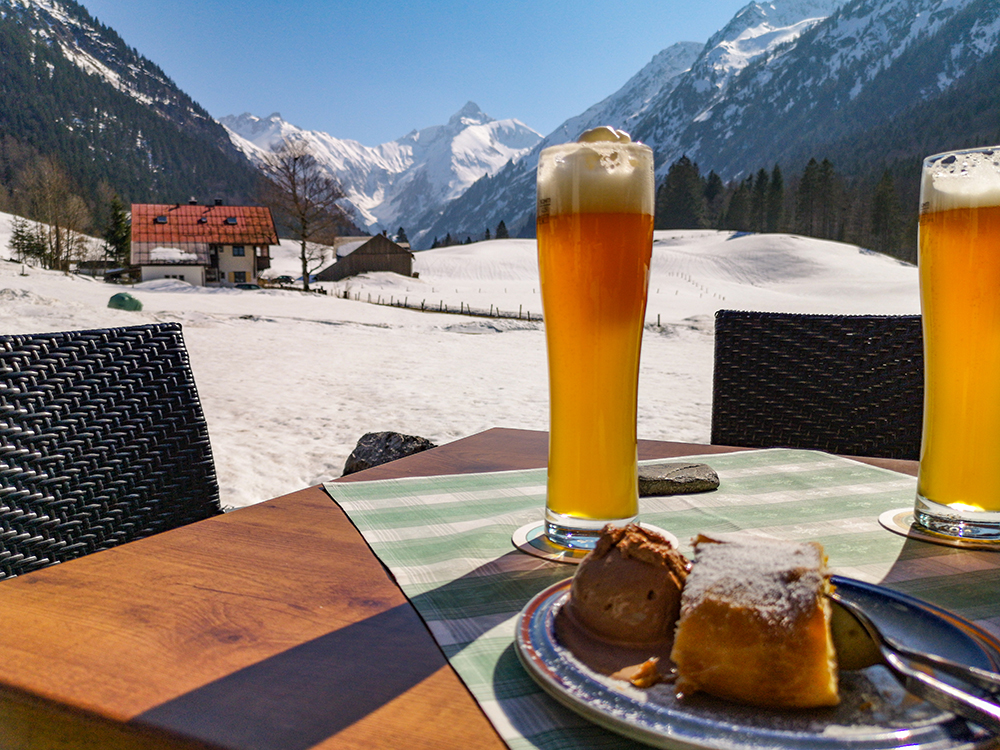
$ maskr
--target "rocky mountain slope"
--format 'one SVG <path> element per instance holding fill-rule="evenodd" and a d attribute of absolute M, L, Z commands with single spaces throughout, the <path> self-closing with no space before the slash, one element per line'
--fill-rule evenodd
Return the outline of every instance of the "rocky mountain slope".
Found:
<path fill-rule="evenodd" d="M 15 179 L 12 152 L 54 156 L 86 194 L 95 195 L 102 183 L 127 200 L 186 201 L 192 194 L 204 198 L 248 199 L 258 176 L 229 140 L 224 129 L 150 61 L 128 46 L 116 33 L 93 18 L 82 5 L 71 0 L 0 0 L 0 130 L 9 140 L 3 156 L 4 183 Z"/>
<path fill-rule="evenodd" d="M 636 133 L 654 146 L 660 165 L 668 165 L 685 153 L 705 169 L 713 168 L 727 178 L 758 168 L 801 159 L 836 139 L 852 135 L 862 144 L 868 132 L 912 106 L 935 101 L 983 59 L 995 54 L 1000 33 L 1000 7 L 992 0 L 852 0 L 820 23 L 815 23 L 790 43 L 777 45 L 733 76 L 723 89 L 705 93 L 692 78 L 653 104 L 637 124 Z"/>

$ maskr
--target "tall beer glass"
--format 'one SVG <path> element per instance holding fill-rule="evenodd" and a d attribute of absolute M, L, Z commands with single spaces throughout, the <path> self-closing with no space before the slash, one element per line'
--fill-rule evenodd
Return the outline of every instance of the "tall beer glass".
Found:
<path fill-rule="evenodd" d="M 917 522 L 932 531 L 952 537 L 1000 541 L 1000 146 L 941 154 L 926 158 L 923 165 L 919 235 L 919 269 L 925 355 L 925 396 L 921 456 L 915 512 Z"/>
<path fill-rule="evenodd" d="M 653 157 L 649 147 L 631 142 L 627 134 L 605 127 L 586 132 L 578 142 L 550 147 L 541 152 L 537 177 L 538 199 L 537 230 L 540 274 L 548 358 L 550 395 L 550 426 L 545 535 L 553 544 L 574 549 L 591 548 L 605 523 L 626 524 L 638 516 L 636 416 L 639 361 L 651 256 L 654 200 Z"/>

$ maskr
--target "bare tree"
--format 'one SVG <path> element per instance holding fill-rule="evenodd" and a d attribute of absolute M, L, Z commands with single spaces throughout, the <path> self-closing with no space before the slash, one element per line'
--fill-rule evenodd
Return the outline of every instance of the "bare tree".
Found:
<path fill-rule="evenodd" d="M 326 263 L 328 248 L 318 243 L 332 239 L 338 227 L 344 223 L 344 214 L 337 202 L 344 194 L 338 183 L 319 163 L 307 144 L 301 139 L 286 139 L 264 158 L 263 169 L 268 178 L 264 192 L 264 201 L 278 213 L 296 241 L 300 242 L 300 257 L 302 270 L 303 290 L 308 292 L 310 275 Z"/>
<path fill-rule="evenodd" d="M 35 218 L 46 245 L 46 251 L 42 262 L 49 268 L 68 271 L 72 261 L 80 260 L 87 251 L 87 238 L 84 233 L 92 221 L 84 200 L 74 191 L 71 180 L 63 168 L 51 158 L 42 157 L 25 169 L 19 176 L 19 188 L 24 194 L 31 212 Z"/>

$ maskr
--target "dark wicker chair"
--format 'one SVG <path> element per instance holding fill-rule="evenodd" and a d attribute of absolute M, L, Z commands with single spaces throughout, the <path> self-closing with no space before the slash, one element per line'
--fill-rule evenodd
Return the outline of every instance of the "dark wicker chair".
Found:
<path fill-rule="evenodd" d="M 721 310 L 716 313 L 711 443 L 755 447 L 788 447 L 820 450 L 838 454 L 919 459 L 923 406 L 923 341 L 920 316 L 868 316 L 812 315 Z"/>
<path fill-rule="evenodd" d="M 0 580 L 220 514 L 219 491 L 208 434 L 179 324 L 161 324 L 88 331 L 0 336 Z"/>

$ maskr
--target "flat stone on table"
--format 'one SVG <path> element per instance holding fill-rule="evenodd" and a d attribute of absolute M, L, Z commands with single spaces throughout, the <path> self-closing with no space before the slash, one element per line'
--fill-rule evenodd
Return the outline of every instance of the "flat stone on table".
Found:
<path fill-rule="evenodd" d="M 639 493 L 640 497 L 694 493 L 715 490 L 720 485 L 717 473 L 706 464 L 672 462 L 647 465 L 640 465 L 638 477 Z"/>

